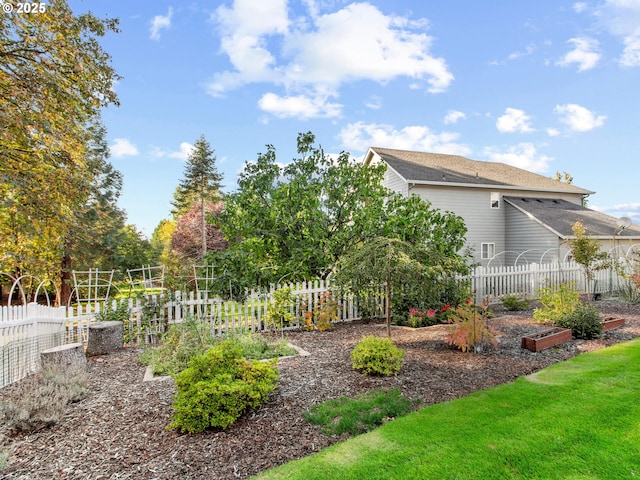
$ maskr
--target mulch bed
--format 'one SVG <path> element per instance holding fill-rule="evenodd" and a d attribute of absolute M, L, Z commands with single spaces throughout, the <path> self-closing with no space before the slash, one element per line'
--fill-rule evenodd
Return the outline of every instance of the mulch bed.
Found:
<path fill-rule="evenodd" d="M 6 426 L 0 426 L 0 451 L 9 453 L 8 465 L 0 474 L 3 479 L 227 479 L 246 478 L 274 466 L 311 454 L 346 438 L 322 435 L 319 427 L 306 423 L 301 414 L 312 405 L 343 396 L 351 397 L 378 388 L 398 388 L 406 396 L 428 405 L 461 397 L 478 390 L 505 383 L 586 351 L 596 350 L 640 335 L 640 306 L 611 302 L 597 302 L 596 306 L 604 315 L 624 318 L 627 323 L 595 340 L 577 340 L 536 353 L 521 348 L 521 337 L 547 328 L 533 323 L 530 311 L 513 314 L 498 311 L 491 324 L 501 332 L 498 350 L 480 354 L 462 353 L 445 343 L 448 326 L 440 325 L 418 329 L 393 327 L 393 341 L 406 352 L 406 362 L 397 376 L 383 378 L 365 377 L 351 369 L 350 351 L 364 335 L 386 335 L 386 328 L 380 323 L 359 323 L 339 324 L 330 332 L 285 332 L 284 336 L 311 355 L 279 360 L 280 385 L 266 405 L 247 414 L 226 430 L 212 430 L 196 435 L 183 435 L 165 429 L 170 420 L 175 389 L 171 380 L 143 382 L 145 367 L 135 359 L 140 351 L 128 349 L 112 355 L 89 358 L 90 383 L 88 396 L 80 402 L 69 405 L 63 419 L 55 426 L 26 435 L 11 436 Z M 9 387 L 0 391 L 0 402 L 11 392 Z"/>

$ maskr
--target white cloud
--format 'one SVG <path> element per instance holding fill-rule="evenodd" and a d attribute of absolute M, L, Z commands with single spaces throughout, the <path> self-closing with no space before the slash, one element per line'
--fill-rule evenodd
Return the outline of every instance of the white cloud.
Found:
<path fill-rule="evenodd" d="M 193 151 L 193 145 L 187 142 L 182 142 L 179 147 L 178 151 L 165 150 L 158 147 L 153 147 L 151 155 L 157 158 L 173 158 L 181 160 L 186 161 L 188 157 Z"/>
<path fill-rule="evenodd" d="M 553 112 L 560 116 L 560 121 L 569 127 L 570 130 L 574 132 L 586 132 L 603 125 L 607 117 L 602 115 L 598 116 L 584 107 L 576 104 L 567 104 L 563 105 L 557 105 Z"/>
<path fill-rule="evenodd" d="M 534 131 L 530 124 L 530 117 L 522 110 L 511 108 L 506 108 L 505 114 L 497 119 L 496 124 L 497 129 L 502 133 L 529 133 Z"/>
<path fill-rule="evenodd" d="M 447 124 L 454 124 L 458 122 L 459 120 L 463 120 L 467 118 L 466 114 L 463 112 L 455 110 L 449 110 L 446 115 L 444 119 L 444 123 Z"/>
<path fill-rule="evenodd" d="M 572 6 L 573 10 L 577 13 L 581 13 L 587 9 L 587 4 L 583 2 L 577 2 Z"/>
<path fill-rule="evenodd" d="M 508 60 L 514 60 L 519 58 L 522 57 L 530 55 L 536 51 L 536 46 L 532 44 L 530 44 L 526 46 L 524 51 L 515 51 L 508 55 Z"/>
<path fill-rule="evenodd" d="M 547 134 L 552 137 L 559 136 L 561 132 L 558 129 L 554 128 L 547 128 Z"/>
<path fill-rule="evenodd" d="M 506 150 L 502 150 L 498 147 L 489 147 L 485 148 L 484 153 L 491 161 L 503 163 L 537 173 L 544 173 L 548 171 L 549 165 L 555 158 L 538 153 L 536 147 L 530 143 L 520 143 L 517 145 L 508 147 Z"/>
<path fill-rule="evenodd" d="M 155 15 L 151 21 L 150 34 L 150 38 L 159 42 L 160 38 L 160 30 L 171 28 L 171 21 L 173 13 L 173 8 L 169 7 L 167 15 Z"/>
<path fill-rule="evenodd" d="M 575 37 L 577 38 L 572 38 L 566 42 L 574 45 L 574 49 L 567 53 L 563 58 L 556 62 L 556 65 L 563 66 L 569 66 L 573 64 L 578 64 L 578 70 L 579 72 L 588 70 L 594 68 L 601 58 L 601 54 L 598 52 L 599 48 L 599 44 L 597 40 L 586 37 Z"/>
<path fill-rule="evenodd" d="M 365 103 L 365 106 L 373 110 L 379 110 L 382 106 L 382 98 L 378 96 L 374 95 Z"/>
<path fill-rule="evenodd" d="M 636 0 L 608 0 L 597 10 L 597 17 L 607 30 L 622 41 L 624 48 L 619 60 L 620 64 L 625 67 L 635 67 L 640 66 L 640 1 Z"/>
<path fill-rule="evenodd" d="M 330 103 L 327 96 L 323 96 L 309 97 L 304 95 L 292 96 L 279 96 L 273 93 L 266 93 L 259 101 L 258 105 L 262 110 L 271 114 L 279 118 L 288 118 L 293 117 L 305 119 L 309 118 L 326 117 L 335 117 L 340 116 L 342 105 L 335 103 Z"/>
<path fill-rule="evenodd" d="M 119 158 L 126 156 L 135 156 L 139 154 L 137 147 L 126 138 L 115 138 L 113 144 L 109 148 L 110 153 L 112 157 Z"/>
<path fill-rule="evenodd" d="M 221 50 L 230 60 L 234 70 L 218 72 L 207 86 L 207 92 L 214 96 L 222 96 L 228 91 L 250 83 L 267 82 L 282 87 L 286 92 L 277 94 L 280 99 L 299 98 L 301 93 L 310 98 L 321 98 L 329 92 L 337 95 L 341 86 L 346 83 L 369 80 L 381 83 L 404 77 L 434 93 L 444 91 L 453 80 L 445 60 L 431 55 L 432 38 L 424 32 L 428 22 L 423 19 L 413 21 L 407 17 L 383 14 L 379 9 L 367 3 L 352 3 L 337 11 L 322 13 L 321 8 L 332 3 L 306 1 L 307 15 L 290 19 L 286 0 L 267 0 L 257 3 L 252 0 L 235 0 L 231 7 L 220 6 L 211 19 L 218 25 L 221 36 Z M 307 117 L 327 115 L 324 109 L 317 109 L 313 101 L 308 104 L 309 110 L 299 110 L 299 103 L 292 102 L 292 111 L 285 115 Z"/>
<path fill-rule="evenodd" d="M 589 206 L 591 209 L 602 212 L 615 217 L 627 217 L 631 219 L 634 224 L 640 225 L 640 202 L 631 203 L 619 204 L 611 206 Z"/>
<path fill-rule="evenodd" d="M 379 124 L 367 124 L 362 121 L 344 126 L 339 135 L 345 150 L 363 152 L 372 146 L 429 152 L 463 155 L 468 155 L 472 152 L 466 145 L 456 142 L 460 134 L 449 132 L 435 133 L 425 126 L 408 126 L 398 130 L 391 125 Z"/>

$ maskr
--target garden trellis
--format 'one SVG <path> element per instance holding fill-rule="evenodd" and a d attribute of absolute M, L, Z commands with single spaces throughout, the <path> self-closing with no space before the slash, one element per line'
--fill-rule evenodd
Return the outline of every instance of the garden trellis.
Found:
<path fill-rule="evenodd" d="M 208 327 L 215 335 L 241 330 L 259 332 L 267 330 L 266 314 L 273 292 L 282 285 L 275 285 L 266 290 L 254 290 L 247 292 L 245 301 L 227 301 L 197 292 L 153 295 L 127 299 L 131 314 L 125 324 L 125 336 L 128 346 L 139 346 L 158 341 L 167 326 L 192 319 Z M 30 304 L 1 308 L 0 313 L 0 387 L 17 380 L 38 368 L 39 353 L 42 349 L 73 342 L 86 342 L 86 331 L 95 318 L 95 313 L 116 300 L 106 300 L 92 304 L 80 303 L 75 307 L 53 307 Z M 469 276 L 459 278 L 469 283 L 479 303 L 486 295 L 495 300 L 508 295 L 519 295 L 533 298 L 540 287 L 557 285 L 573 281 L 579 290 L 584 288 L 581 266 L 573 262 L 538 265 L 539 264 L 474 269 Z M 332 289 L 330 281 L 317 281 L 283 285 L 291 288 L 293 299 L 290 308 L 295 317 L 293 328 L 304 325 L 304 314 L 317 306 L 324 293 Z M 615 268 L 597 271 L 596 293 L 615 292 L 625 280 Z M 338 298 L 338 322 L 351 321 L 361 318 L 355 298 Z M 380 305 L 378 315 L 382 315 L 384 305 Z M 147 316 L 150 309 L 154 316 Z M 149 309 L 150 304 L 156 308 Z"/>

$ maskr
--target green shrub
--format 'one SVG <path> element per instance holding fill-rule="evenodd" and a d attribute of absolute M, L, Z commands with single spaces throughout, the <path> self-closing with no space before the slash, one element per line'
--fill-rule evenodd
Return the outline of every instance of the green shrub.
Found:
<path fill-rule="evenodd" d="M 210 332 L 204 324 L 200 325 L 193 321 L 187 321 L 181 324 L 173 324 L 163 337 L 162 342 L 158 347 L 146 350 L 139 358 L 141 362 L 152 367 L 154 375 L 169 375 L 174 376 L 186 368 L 192 358 L 205 352 L 212 346 L 219 342 Z"/>
<path fill-rule="evenodd" d="M 281 339 L 274 342 L 268 340 L 264 337 L 248 333 L 233 337 L 231 340 L 239 344 L 242 350 L 242 356 L 247 359 L 258 360 L 266 359 L 283 356 L 296 355 L 297 351 L 289 345 L 287 339 Z"/>
<path fill-rule="evenodd" d="M 557 288 L 552 286 L 543 287 L 538 291 L 539 301 L 543 306 L 535 309 L 533 313 L 534 320 L 541 322 L 549 322 L 555 325 L 558 319 L 574 310 L 581 304 L 578 291 L 574 289 L 572 284 L 562 283 Z"/>
<path fill-rule="evenodd" d="M 397 375 L 404 362 L 405 352 L 393 344 L 391 339 L 369 335 L 360 340 L 351 353 L 352 365 L 353 369 L 357 370 L 366 375 Z"/>
<path fill-rule="evenodd" d="M 634 303 L 640 303 L 640 291 L 639 282 L 640 276 L 634 275 L 621 286 L 619 292 L 620 296 L 625 302 Z"/>
<path fill-rule="evenodd" d="M 526 309 L 530 305 L 527 299 L 515 296 L 516 295 L 512 295 L 505 297 L 502 301 L 504 308 L 510 311 L 518 311 Z"/>
<path fill-rule="evenodd" d="M 274 291 L 272 301 L 267 305 L 266 322 L 268 327 L 274 329 L 281 329 L 290 325 L 295 319 L 295 315 L 292 313 L 293 299 L 290 287 L 283 287 Z"/>
<path fill-rule="evenodd" d="M 211 348 L 205 354 L 192 358 L 188 367 L 176 376 L 177 393 L 173 407 L 174 411 L 171 424 L 166 428 L 178 430 L 183 433 L 199 433 L 210 427 L 225 428 L 234 423 L 246 410 L 260 406 L 277 387 L 278 372 L 274 360 L 270 362 L 250 361 L 243 359 L 241 346 L 228 339 Z"/>
<path fill-rule="evenodd" d="M 370 431 L 390 419 L 405 415 L 412 410 L 412 402 L 401 394 L 400 390 L 395 389 L 391 390 L 377 390 L 360 395 L 354 399 L 346 397 L 331 400 L 312 407 L 302 415 L 306 420 L 316 425 L 322 426 L 322 432 L 328 435 L 334 434 L 339 435 L 347 432 L 354 435 Z"/>
<path fill-rule="evenodd" d="M 589 339 L 597 337 L 602 333 L 602 317 L 591 304 L 581 304 L 572 311 L 560 316 L 554 324 L 559 327 L 566 328 L 571 328 L 573 337 L 578 338 Z"/>
<path fill-rule="evenodd" d="M 52 426 L 60 420 L 68 404 L 81 400 L 86 395 L 88 376 L 85 370 L 69 371 L 59 366 L 52 366 L 43 369 L 12 386 L 8 401 L 2 407 L 2 420 L 14 433 L 29 432 Z"/>
<path fill-rule="evenodd" d="M 130 309 L 126 301 L 121 301 L 116 303 L 116 307 L 114 309 L 112 304 L 106 302 L 103 309 L 95 315 L 95 319 L 102 322 L 111 321 L 120 321 L 125 323 L 129 320 L 130 314 Z"/>
<path fill-rule="evenodd" d="M 249 332 L 244 334 L 240 333 L 227 338 L 213 336 L 205 324 L 199 324 L 193 321 L 189 321 L 178 325 L 172 325 L 164 336 L 160 346 L 146 350 L 140 355 L 139 359 L 144 365 L 151 365 L 154 375 L 169 375 L 174 376 L 188 367 L 190 360 L 196 356 L 201 355 L 213 346 L 218 344 L 226 339 L 236 343 L 240 346 L 243 358 L 257 360 L 297 354 L 296 350 L 288 345 L 287 341 L 283 339 L 275 342 L 268 340 L 261 336 L 253 335 Z"/>

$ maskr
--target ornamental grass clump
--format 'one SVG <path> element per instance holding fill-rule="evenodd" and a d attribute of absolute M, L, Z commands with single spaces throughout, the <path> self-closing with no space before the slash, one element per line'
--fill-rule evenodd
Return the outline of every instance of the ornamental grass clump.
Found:
<path fill-rule="evenodd" d="M 383 376 L 392 375 L 397 375 L 404 362 L 405 352 L 392 343 L 391 338 L 383 338 L 370 335 L 362 338 L 351 352 L 352 364 L 353 369 L 357 370 L 366 375 L 379 375 Z"/>
<path fill-rule="evenodd" d="M 302 415 L 306 420 L 322 427 L 322 433 L 329 435 L 340 435 L 346 432 L 353 435 L 368 432 L 390 420 L 408 414 L 412 410 L 413 402 L 396 389 L 389 390 L 376 390 L 360 395 L 355 398 L 342 397 L 338 399 L 332 399 L 312 407 Z"/>
<path fill-rule="evenodd" d="M 188 368 L 179 373 L 176 377 L 177 394 L 173 406 L 174 410 L 173 419 L 167 429 L 175 429 L 183 433 L 199 433 L 211 427 L 226 428 L 237 420 L 243 413 L 264 403 L 277 386 L 278 374 L 276 359 L 268 362 L 250 361 L 242 358 L 242 347 L 231 340 L 227 340 L 209 349 L 205 354 L 194 357 L 190 362 Z"/>

